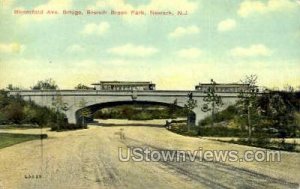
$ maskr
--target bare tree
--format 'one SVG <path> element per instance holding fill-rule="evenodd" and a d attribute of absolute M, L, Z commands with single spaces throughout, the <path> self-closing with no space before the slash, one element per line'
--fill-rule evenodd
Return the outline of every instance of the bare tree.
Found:
<path fill-rule="evenodd" d="M 64 111 L 66 114 L 66 112 L 69 108 L 68 107 L 68 103 L 63 102 L 62 97 L 61 95 L 57 95 L 54 99 L 54 96 L 52 100 L 52 105 L 57 114 L 57 116 L 60 114 L 59 113 L 59 112 Z M 60 129 L 60 122 L 58 121 L 58 124 L 57 130 L 59 131 Z M 58 119 L 58 117 L 57 117 L 57 121 Z"/>
<path fill-rule="evenodd" d="M 250 76 L 245 76 L 245 78 L 241 80 L 241 83 L 244 84 L 244 87 L 240 89 L 240 91 L 238 105 L 240 105 L 241 109 L 241 115 L 243 115 L 243 112 L 246 112 L 247 116 L 248 134 L 248 138 L 250 139 L 252 135 L 252 128 L 251 115 L 251 111 L 255 108 L 254 104 L 256 103 L 258 92 L 259 94 L 259 90 L 256 84 L 257 82 L 257 75 L 248 75 Z"/>
<path fill-rule="evenodd" d="M 211 80 L 211 85 L 209 86 L 207 91 L 205 91 L 206 95 L 203 99 L 204 103 L 205 102 L 201 108 L 201 109 L 203 112 L 207 112 L 211 111 L 211 126 L 214 126 L 215 114 L 219 107 L 223 106 L 223 104 L 221 96 L 217 95 L 216 90 L 216 84 L 217 84 L 212 78 Z"/>
<path fill-rule="evenodd" d="M 295 91 L 294 87 L 288 84 L 286 84 L 285 86 L 284 84 L 283 90 L 286 92 L 294 92 Z"/>
<path fill-rule="evenodd" d="M 79 106 L 83 109 L 79 110 L 79 114 L 81 118 L 82 123 L 82 127 L 85 128 L 87 128 L 86 119 L 87 118 L 91 117 L 92 114 L 90 109 L 86 107 L 87 103 L 83 98 L 79 103 Z"/>

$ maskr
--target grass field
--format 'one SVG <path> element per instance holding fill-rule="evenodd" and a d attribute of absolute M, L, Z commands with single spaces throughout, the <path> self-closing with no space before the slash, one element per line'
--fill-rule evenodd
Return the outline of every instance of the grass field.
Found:
<path fill-rule="evenodd" d="M 3 148 L 16 144 L 32 140 L 36 140 L 41 138 L 41 135 L 26 134 L 22 134 L 6 133 L 0 133 L 0 149 Z M 42 137 L 45 138 L 45 136 Z"/>

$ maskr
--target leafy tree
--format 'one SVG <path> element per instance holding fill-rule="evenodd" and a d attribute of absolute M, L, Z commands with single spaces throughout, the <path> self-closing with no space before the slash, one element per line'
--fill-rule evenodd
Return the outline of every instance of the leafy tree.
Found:
<path fill-rule="evenodd" d="M 194 121 L 194 116 L 195 116 L 193 111 L 197 106 L 197 100 L 193 99 L 193 94 L 191 91 L 188 95 L 188 99 L 185 105 L 184 104 L 184 108 L 187 114 L 187 118 L 188 122 L 187 124 L 188 128 L 188 131 L 190 131 L 190 126 L 192 126 L 196 123 L 194 123 L 195 119 Z"/>
<path fill-rule="evenodd" d="M 0 124 L 6 124 L 8 121 L 8 119 L 5 114 L 1 111 L 0 112 Z"/>
<path fill-rule="evenodd" d="M 30 104 L 26 104 L 23 109 L 24 113 L 25 116 L 26 114 L 26 116 L 23 121 L 23 122 L 28 123 L 37 123 L 39 122 L 37 114 L 36 108 L 35 108 Z"/>
<path fill-rule="evenodd" d="M 204 112 L 211 112 L 211 126 L 214 126 L 215 114 L 219 107 L 221 107 L 223 104 L 221 96 L 217 95 L 216 90 L 216 84 L 217 84 L 212 78 L 211 81 L 211 85 L 209 86 L 207 91 L 205 91 L 206 95 L 203 99 L 204 103 L 201 109 Z"/>
<path fill-rule="evenodd" d="M 132 107 L 128 106 L 124 106 L 120 108 L 122 112 L 121 111 L 121 115 L 125 116 L 124 117 L 124 118 L 131 119 L 132 119 L 132 117 L 135 113 Z"/>
<path fill-rule="evenodd" d="M 76 90 L 85 89 L 83 90 L 91 89 L 89 87 L 85 85 L 80 83 L 81 84 L 79 84 L 76 86 L 75 87 Z"/>
<path fill-rule="evenodd" d="M 10 120 L 14 123 L 21 123 L 22 119 L 23 121 L 24 115 L 23 108 L 21 104 L 17 102 L 13 102 L 9 104 L 4 108 L 4 111 L 6 115 L 5 117 L 9 120 Z"/>
<path fill-rule="evenodd" d="M 5 106 L 9 104 L 10 100 L 10 98 L 8 98 L 8 92 L 3 90 L 0 90 L 0 109 L 4 108 Z"/>
<path fill-rule="evenodd" d="M 51 79 L 46 79 L 43 81 L 38 81 L 37 84 L 32 87 L 32 89 L 37 90 L 47 90 L 51 89 L 56 90 L 58 89 L 58 86 L 54 80 L 50 78 Z"/>
<path fill-rule="evenodd" d="M 261 111 L 263 121 L 269 121 L 266 123 L 268 123 L 267 127 L 270 128 L 274 128 L 279 131 L 278 132 L 279 137 L 284 138 L 288 136 L 291 137 L 295 136 L 297 128 L 296 127 L 296 117 L 295 119 L 296 104 L 290 102 L 295 98 L 291 95 L 290 95 L 285 92 L 271 92 L 270 94 L 266 94 L 259 98 L 259 105 L 262 110 L 262 113 Z"/>
<path fill-rule="evenodd" d="M 13 86 L 12 84 L 9 84 L 7 87 L 8 90 L 20 90 L 20 87 Z"/>
<path fill-rule="evenodd" d="M 257 107 L 256 101 L 257 103 L 257 98 L 259 91 L 258 87 L 256 85 L 257 80 L 257 76 L 255 75 L 250 75 L 248 76 L 247 76 L 243 79 L 241 81 L 242 84 L 244 84 L 244 88 L 243 86 L 240 90 L 238 105 L 240 109 L 240 113 L 241 117 L 247 120 L 248 130 L 248 137 L 251 138 L 252 134 L 252 125 L 251 112 L 255 112 Z"/>
<path fill-rule="evenodd" d="M 289 123 L 290 112 L 289 112 L 287 107 L 285 103 L 280 95 L 273 95 L 270 100 L 269 106 L 270 112 L 273 122 L 273 126 L 275 126 L 279 131 L 279 135 L 283 138 L 285 138 L 287 134 L 285 128 L 287 128 Z"/>

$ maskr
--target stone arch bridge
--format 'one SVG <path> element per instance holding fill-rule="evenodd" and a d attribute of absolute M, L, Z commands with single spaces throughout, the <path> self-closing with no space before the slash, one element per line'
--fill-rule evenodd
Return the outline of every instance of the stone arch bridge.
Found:
<path fill-rule="evenodd" d="M 66 114 L 69 123 L 78 123 L 78 111 L 83 108 L 87 107 L 91 108 L 93 112 L 102 108 L 123 104 L 132 104 L 133 102 L 157 105 L 157 104 L 166 106 L 174 104 L 174 101 L 178 101 L 176 105 L 183 108 L 189 98 L 188 94 L 193 93 L 193 99 L 197 100 L 197 107 L 193 110 L 196 117 L 196 123 L 208 115 L 208 112 L 204 113 L 201 108 L 204 103 L 203 100 L 206 94 L 202 92 L 198 91 L 169 90 L 140 91 L 112 91 L 90 90 L 20 90 L 18 91 L 9 91 L 9 95 L 18 96 L 18 95 L 26 101 L 32 101 L 41 106 L 53 107 L 53 103 L 58 97 L 64 104 L 65 102 L 67 108 L 64 113 Z M 224 105 L 220 108 L 223 109 L 235 103 L 238 99 L 238 93 L 218 93 L 222 98 Z"/>

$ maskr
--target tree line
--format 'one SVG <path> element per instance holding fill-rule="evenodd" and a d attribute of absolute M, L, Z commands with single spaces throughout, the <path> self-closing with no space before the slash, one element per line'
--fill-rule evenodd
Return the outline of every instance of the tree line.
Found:
<path fill-rule="evenodd" d="M 59 88 L 59 87 L 56 83 L 52 78 L 48 78 L 48 79 L 41 80 L 37 82 L 37 83 L 30 87 L 30 89 L 35 90 L 58 90 Z M 91 89 L 93 88 L 89 87 L 88 86 L 81 83 L 78 83 L 74 88 L 74 89 L 79 90 L 86 90 Z M 8 90 L 21 90 L 22 88 L 22 87 L 11 85 L 13 84 L 9 84 L 6 88 Z"/>
<path fill-rule="evenodd" d="M 57 131 L 75 129 L 83 128 L 81 125 L 69 124 L 67 121 L 65 113 L 62 111 L 65 104 L 61 102 L 59 97 L 53 101 L 52 107 L 46 107 L 35 104 L 33 101 L 27 101 L 23 100 L 20 96 L 9 96 L 7 91 L 0 90 L 0 125 L 22 125 L 26 124 L 26 127 L 48 127 L 52 129 L 50 130 Z"/>
<path fill-rule="evenodd" d="M 207 126 L 214 127 L 215 123 L 230 120 L 234 118 L 235 123 L 239 126 L 241 130 L 248 130 L 248 138 L 251 138 L 253 130 L 262 132 L 265 130 L 273 130 L 278 132 L 279 137 L 294 136 L 297 129 L 297 116 L 300 110 L 300 92 L 294 91 L 292 87 L 287 87 L 288 91 L 274 91 L 270 90 L 267 92 L 260 93 L 256 84 L 257 82 L 257 75 L 248 75 L 241 82 L 244 87 L 239 88 L 238 102 L 234 105 L 230 106 L 224 110 L 219 112 L 219 109 L 224 105 L 221 96 L 216 91 L 216 87 L 217 83 L 212 79 L 208 89 L 204 91 L 205 95 L 203 99 L 203 104 L 200 109 L 204 112 L 209 112 L 212 114 L 199 122 L 199 126 Z M 188 99 L 185 106 L 191 113 L 196 106 L 197 108 L 197 101 L 193 99 L 193 93 L 188 94 Z M 189 129 L 189 124 L 187 128 Z"/>

